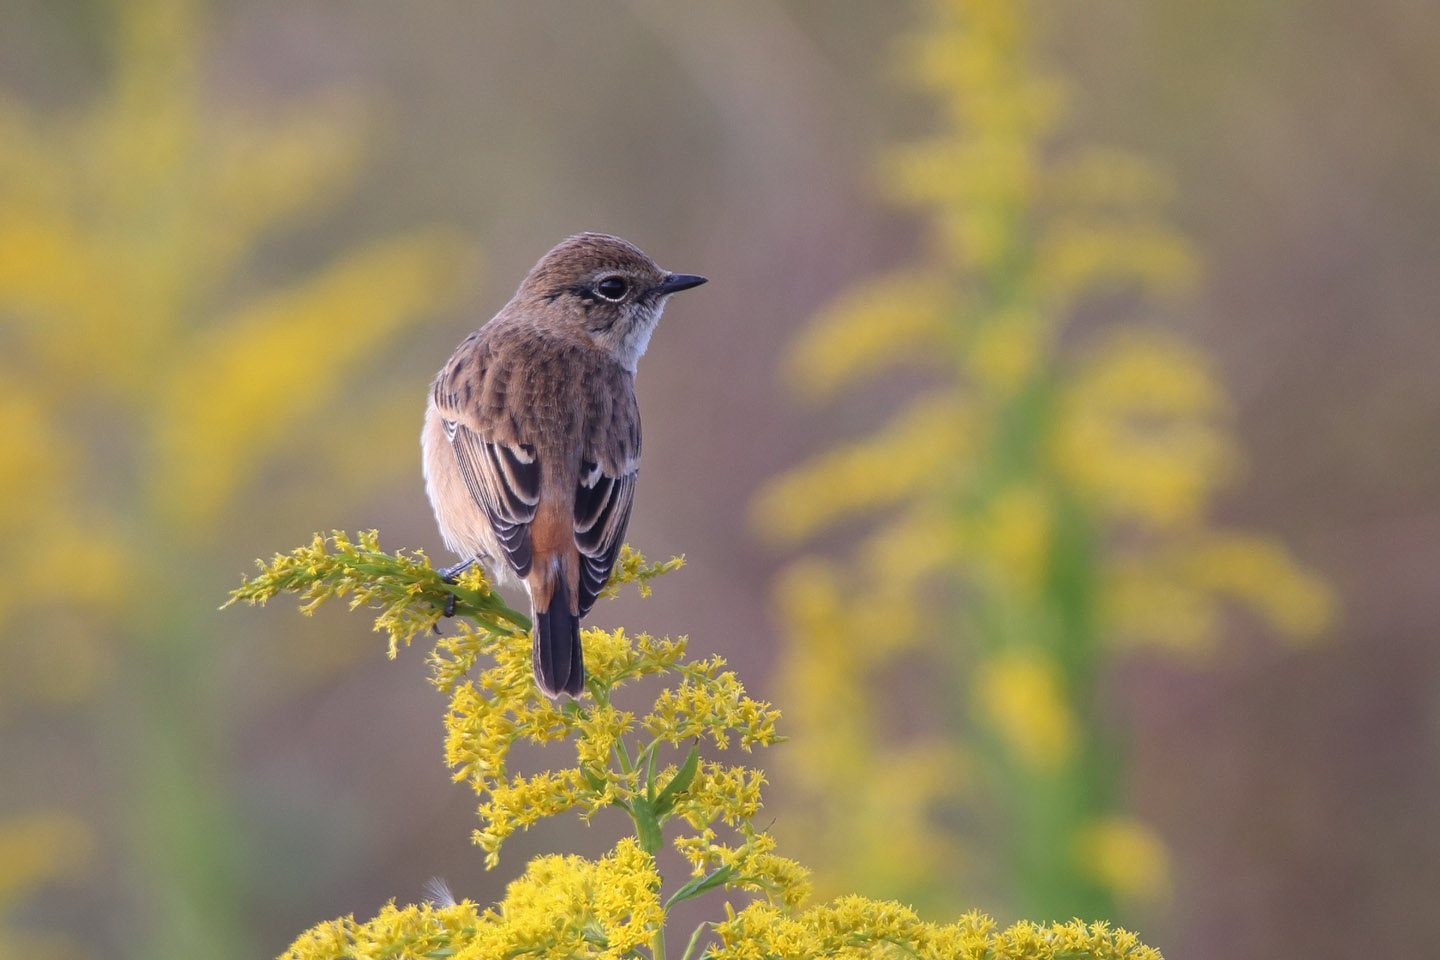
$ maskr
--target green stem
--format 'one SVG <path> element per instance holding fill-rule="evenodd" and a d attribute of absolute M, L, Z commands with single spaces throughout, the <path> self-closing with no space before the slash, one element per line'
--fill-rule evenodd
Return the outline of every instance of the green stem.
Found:
<path fill-rule="evenodd" d="M 707 922 L 701 922 L 695 929 L 680 960 L 690 960 L 692 954 L 696 947 L 700 937 L 705 928 L 711 925 Z"/>
<path fill-rule="evenodd" d="M 637 836 L 643 849 L 652 856 L 656 855 L 663 845 L 663 838 L 659 822 L 651 802 L 644 797 L 636 796 L 630 802 L 628 809 L 636 828 Z"/>
<path fill-rule="evenodd" d="M 120 745 L 127 759 L 129 832 L 134 863 L 146 865 L 146 880 L 137 891 L 151 911 L 128 948 L 129 956 L 169 960 L 204 955 L 221 959 L 251 955 L 246 926 L 234 906 L 247 880 L 243 852 L 234 842 L 239 830 L 232 787 L 223 764 L 225 732 L 212 708 L 219 695 L 220 674 L 212 645 L 194 642 L 210 615 L 203 590 L 190 590 L 183 562 L 167 554 L 164 548 L 146 543 L 136 551 L 153 562 L 141 565 L 144 587 L 135 596 L 173 598 L 151 609 L 137 603 L 127 614 L 129 633 L 120 686 L 126 692 L 133 739 Z"/>
<path fill-rule="evenodd" d="M 622 737 L 616 737 L 616 750 L 621 769 L 624 774 L 628 776 L 633 772 L 634 768 L 631 762 L 628 750 L 625 745 Z"/>

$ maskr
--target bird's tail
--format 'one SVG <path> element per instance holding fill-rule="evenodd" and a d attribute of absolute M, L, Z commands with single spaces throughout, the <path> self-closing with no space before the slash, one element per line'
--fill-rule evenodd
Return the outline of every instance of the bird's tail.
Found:
<path fill-rule="evenodd" d="M 579 630 L 580 621 L 578 616 L 571 613 L 567 589 L 563 578 L 557 576 L 547 609 L 543 611 L 535 609 L 532 658 L 536 680 L 541 690 L 552 699 L 563 692 L 577 698 L 583 690 L 584 678 L 583 656 Z"/>

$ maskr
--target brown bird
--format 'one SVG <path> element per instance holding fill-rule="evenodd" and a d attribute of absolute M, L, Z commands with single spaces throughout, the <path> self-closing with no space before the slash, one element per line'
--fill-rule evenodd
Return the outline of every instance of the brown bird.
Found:
<path fill-rule="evenodd" d="M 451 578 L 477 560 L 501 583 L 512 575 L 526 584 L 533 612 L 533 662 L 537 684 L 549 696 L 580 695 L 585 677 L 579 627 L 614 568 L 631 512 L 641 453 L 640 417 L 634 390 L 635 369 L 670 295 L 706 282 L 706 277 L 665 272 L 637 247 L 615 236 L 586 233 L 564 240 L 541 258 L 497 315 L 463 341 L 433 381 L 422 438 L 425 485 L 445 544 L 464 561 L 442 572 Z"/>

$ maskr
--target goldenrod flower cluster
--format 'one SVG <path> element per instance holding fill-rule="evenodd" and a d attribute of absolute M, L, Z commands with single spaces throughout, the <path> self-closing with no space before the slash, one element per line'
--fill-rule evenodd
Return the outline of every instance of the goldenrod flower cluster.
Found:
<path fill-rule="evenodd" d="M 725 898 L 714 919 L 695 927 L 680 958 L 934 958 L 1160 960 L 1133 935 L 1098 924 L 1016 925 L 1003 932 L 977 913 L 948 925 L 925 922 L 902 904 L 849 896 L 811 907 L 809 873 L 801 864 L 775 853 L 775 838 L 755 827 L 764 779 L 761 770 L 702 758 L 700 750 L 751 749 L 777 743 L 777 710 L 751 698 L 720 658 L 687 659 L 686 643 L 591 629 L 583 637 L 589 669 L 584 696 L 558 707 L 535 687 L 523 617 L 505 607 L 475 570 L 456 585 L 443 582 L 420 553 L 385 554 L 372 530 L 353 539 L 339 532 L 276 558 L 234 592 L 230 601 L 262 602 L 283 591 L 300 595 L 305 613 L 333 597 L 378 609 L 376 628 L 388 634 L 390 654 L 434 626 L 454 592 L 460 632 L 437 639 L 431 659 L 435 684 L 452 698 L 446 720 L 448 762 L 483 798 L 476 840 L 493 867 L 505 836 L 569 809 L 586 818 L 607 805 L 628 812 L 635 830 L 598 861 L 560 855 L 538 856 L 508 888 L 503 901 L 485 909 L 467 901 L 387 906 L 367 922 L 350 916 L 315 926 L 297 939 L 281 960 L 416 958 L 506 960 L 524 956 L 665 960 L 667 922 L 675 905 L 712 894 Z M 520 741 L 574 744 L 575 766 L 525 775 L 508 770 L 510 747 Z M 666 825 L 677 818 L 687 824 L 671 842 L 693 867 L 690 877 L 668 888 L 655 859 Z M 670 679 L 643 717 L 615 706 L 618 689 L 647 675 Z M 679 566 L 678 560 L 652 565 L 627 548 L 609 588 L 633 581 L 646 591 L 650 578 Z M 660 765 L 656 756 L 664 748 L 686 748 L 678 763 Z"/>
<path fill-rule="evenodd" d="M 925 218 L 933 242 L 917 262 L 843 293 L 798 339 L 785 362 L 785 378 L 812 400 L 852 400 L 863 381 L 910 370 L 924 386 L 876 433 L 824 452 L 771 482 L 755 503 L 756 526 L 778 544 L 792 545 L 835 528 L 863 531 L 847 563 L 806 556 L 781 573 L 776 591 L 787 636 L 782 668 L 791 724 L 807 744 L 787 770 L 798 804 L 854 843 L 820 865 L 822 886 L 871 886 L 906 897 L 964 880 L 964 845 L 975 837 L 941 827 L 961 804 L 1009 821 L 1003 852 L 1020 902 L 1051 915 L 1108 911 L 1112 898 L 1164 892 L 1164 848 L 1148 828 L 1115 812 L 1115 753 L 1094 706 L 1105 665 L 1119 649 L 1142 645 L 1199 656 L 1213 649 L 1232 610 L 1257 614 L 1285 637 L 1318 636 L 1333 615 L 1329 590 L 1271 538 L 1212 527 L 1208 517 L 1214 495 L 1237 469 L 1225 395 L 1202 353 L 1154 321 L 1193 288 L 1199 270 L 1187 241 L 1167 220 L 1168 181 L 1149 162 L 1125 152 L 1084 145 L 1064 124 L 1068 88 L 1036 63 L 1036 6 L 1027 0 L 933 0 L 926 22 L 902 41 L 903 72 L 940 107 L 934 135 L 890 150 L 880 168 L 889 197 Z M 900 664 L 940 662 L 937 698 L 903 712 L 943 718 L 913 739 L 880 739 L 878 683 Z M 895 782 L 909 782 L 904 805 L 894 804 Z"/>
<path fill-rule="evenodd" d="M 691 662 L 685 655 L 686 642 L 589 628 L 582 633 L 592 705 L 556 704 L 534 685 L 528 617 L 506 607 L 474 566 L 453 585 L 442 580 L 421 552 L 384 554 L 374 530 L 354 538 L 337 531 L 260 565 L 261 572 L 234 591 L 229 602 L 262 603 L 281 592 L 297 593 L 307 614 L 331 598 L 348 598 L 351 607 L 378 607 L 375 629 L 389 635 L 389 654 L 435 627 L 448 610 L 463 617 L 455 634 L 438 638 L 430 660 L 435 684 L 451 698 L 446 717 L 446 757 L 457 781 L 468 782 L 482 799 L 476 840 L 494 867 L 504 839 L 546 817 L 573 810 L 587 819 L 606 806 L 629 812 L 649 853 L 659 848 L 659 828 L 677 814 L 700 832 L 719 819 L 755 843 L 750 821 L 759 808 L 760 771 L 701 760 L 698 745 L 690 746 L 677 766 L 659 763 L 662 749 L 706 738 L 722 751 L 733 743 L 745 751 L 777 742 L 775 709 L 746 695 L 744 688 L 719 656 Z M 574 742 L 576 765 L 531 775 L 511 774 L 507 765 L 511 746 L 520 740 L 543 744 L 562 739 Z M 679 683 L 661 691 L 649 712 L 639 717 L 612 704 L 613 692 L 636 678 L 675 673 Z M 654 565 L 626 546 L 604 594 L 632 581 L 648 593 L 650 580 L 683 564 L 679 558 Z"/>
<path fill-rule="evenodd" d="M 0 579 L 0 714 L 22 704 L 67 705 L 88 696 L 124 665 L 142 677 L 181 674 L 191 683 L 165 688 L 162 699 L 180 715 L 209 716 L 183 697 L 202 699 L 213 646 L 195 643 L 199 607 L 153 602 L 159 593 L 199 579 L 194 545 L 233 530 L 260 478 L 328 476 L 330 497 L 348 497 L 384 472 L 344 468 L 356 448 L 340 431 L 318 429 L 383 349 L 458 298 L 469 245 L 448 231 L 424 227 L 323 251 L 302 259 L 274 256 L 273 245 L 337 208 L 362 173 L 368 118 L 354 97 L 330 95 L 258 109 L 206 90 L 206 6 L 196 0 L 119 0 L 94 6 L 112 72 L 88 103 L 61 111 L 39 107 L 0 91 L 0 506 L 0 536 L 8 546 Z M 172 816 L 123 829 L 157 869 L 152 897 L 197 916 L 195 925 L 165 924 L 165 933 L 238 927 L 230 883 L 240 870 L 216 869 L 228 827 L 212 822 L 224 805 L 191 776 L 204 769 L 203 725 L 172 723 L 158 710 L 151 730 L 117 732 L 173 759 L 176 775 L 128 769 L 126 781 L 138 792 L 119 806 L 138 815 L 163 805 Z M 349 408 L 355 421 L 391 437 L 414 436 L 414 398 L 371 383 Z M 201 943 L 146 943 L 159 954 L 196 955 Z M 140 689 L 135 700 L 160 703 L 163 695 Z"/>
<path fill-rule="evenodd" d="M 752 904 L 716 926 L 722 945 L 710 955 L 728 960 L 761 960 L 774 957 L 794 958 L 962 958 L 1058 960 L 1062 958 L 1124 958 L 1128 960 L 1160 960 L 1159 952 L 1141 943 L 1134 934 L 1101 923 L 1086 924 L 1080 921 L 1044 926 L 1023 921 L 1001 931 L 988 917 L 972 911 L 955 923 L 942 925 L 921 921 L 912 910 L 894 902 L 877 901 L 851 895 L 788 917 L 768 903 Z"/>
<path fill-rule="evenodd" d="M 283 956 L 282 960 L 331 960 L 335 958 L 448 957 L 500 960 L 526 954 L 593 957 L 613 960 L 634 955 L 638 947 L 649 944 L 655 930 L 663 925 L 664 913 L 659 899 L 660 879 L 651 856 L 641 851 L 632 837 L 621 840 L 611 854 L 593 862 L 574 856 L 541 856 L 530 863 L 524 875 L 509 885 L 504 902 L 483 912 L 468 900 L 454 905 L 426 904 L 398 907 L 391 903 L 369 922 L 359 923 L 350 917 L 319 925 L 302 935 Z"/>
<path fill-rule="evenodd" d="M 433 629 L 447 612 L 464 613 L 496 632 L 530 629 L 529 618 L 505 605 L 477 569 L 471 568 L 452 584 L 432 568 L 424 552 L 387 554 L 380 549 L 377 530 L 360 532 L 353 540 L 344 531 L 333 531 L 329 537 L 316 533 L 309 544 L 285 554 L 276 554 L 269 563 L 256 562 L 262 572 L 232 592 L 227 607 L 238 602 L 261 604 L 281 593 L 295 593 L 304 601 L 300 610 L 308 616 L 329 599 L 349 597 L 349 608 L 380 607 L 374 628 L 389 635 L 388 655 L 391 659 L 418 634 Z"/>

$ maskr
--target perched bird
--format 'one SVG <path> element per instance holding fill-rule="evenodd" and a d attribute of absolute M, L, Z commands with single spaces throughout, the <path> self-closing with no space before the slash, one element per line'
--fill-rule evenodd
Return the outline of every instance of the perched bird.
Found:
<path fill-rule="evenodd" d="M 498 582 L 513 575 L 527 586 L 533 613 L 533 665 L 538 686 L 549 696 L 580 695 L 585 678 L 579 628 L 614 567 L 631 513 L 641 452 L 640 417 L 633 385 L 636 368 L 670 295 L 706 282 L 704 277 L 666 272 L 634 245 L 614 236 L 585 233 L 564 240 L 541 258 L 500 313 L 464 340 L 433 381 L 421 440 L 426 488 L 445 544 L 464 560 L 443 573 L 452 576 L 479 560 Z"/>

